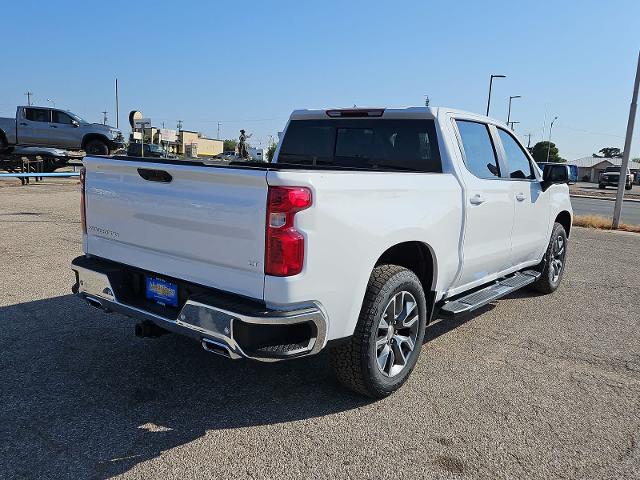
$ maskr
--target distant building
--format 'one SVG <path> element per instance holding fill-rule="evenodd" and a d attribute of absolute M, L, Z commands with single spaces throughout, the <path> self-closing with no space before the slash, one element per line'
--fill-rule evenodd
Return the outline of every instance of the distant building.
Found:
<path fill-rule="evenodd" d="M 181 130 L 178 132 L 177 147 L 177 155 L 184 155 L 202 157 L 212 157 L 222 153 L 223 151 L 223 141 L 221 140 L 207 138 L 200 133 L 192 131 Z"/>
<path fill-rule="evenodd" d="M 609 158 L 589 156 L 590 157 L 584 157 L 568 163 L 576 165 L 578 168 L 578 181 L 587 181 L 597 183 L 599 178 L 600 173 L 604 171 L 606 167 L 613 166 L 621 166 L 622 162 L 622 158 Z M 638 174 L 640 170 L 640 164 L 631 161 L 629 167 L 632 173 L 634 173 L 636 179 L 640 178 Z"/>
<path fill-rule="evenodd" d="M 183 130 L 178 131 L 161 129 L 154 127 L 144 129 L 144 143 L 162 144 L 166 149 L 168 153 L 175 154 L 180 156 L 199 157 L 213 157 L 223 152 L 223 141 L 206 137 L 199 132 Z"/>

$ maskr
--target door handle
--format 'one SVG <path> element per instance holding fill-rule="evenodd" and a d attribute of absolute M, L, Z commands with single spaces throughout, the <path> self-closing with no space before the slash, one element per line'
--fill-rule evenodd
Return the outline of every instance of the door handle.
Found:
<path fill-rule="evenodd" d="M 50 128 L 59 128 L 55 125 L 50 125 Z"/>
<path fill-rule="evenodd" d="M 479 205 L 485 202 L 485 199 L 479 194 L 477 194 L 470 198 L 470 203 L 473 205 Z"/>
<path fill-rule="evenodd" d="M 516 198 L 518 201 L 522 201 L 526 200 L 526 195 L 523 193 L 518 193 L 517 195 L 516 193 Z"/>
<path fill-rule="evenodd" d="M 20 125 L 23 126 L 27 126 L 27 123 L 23 122 L 21 122 Z"/>

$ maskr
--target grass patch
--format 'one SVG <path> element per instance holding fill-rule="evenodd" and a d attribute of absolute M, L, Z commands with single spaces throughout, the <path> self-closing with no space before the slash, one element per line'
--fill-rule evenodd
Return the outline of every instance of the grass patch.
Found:
<path fill-rule="evenodd" d="M 606 230 L 611 230 L 612 220 L 613 219 L 597 215 L 575 215 L 573 219 L 573 225 L 590 228 Z M 620 222 L 618 230 L 637 233 L 640 233 L 640 225 L 632 225 L 621 223 Z"/>

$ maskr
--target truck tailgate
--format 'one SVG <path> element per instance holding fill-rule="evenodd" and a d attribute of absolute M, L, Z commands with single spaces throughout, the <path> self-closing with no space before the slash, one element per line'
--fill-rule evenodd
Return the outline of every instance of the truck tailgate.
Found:
<path fill-rule="evenodd" d="M 267 193 L 266 172 L 262 170 L 156 163 L 106 158 L 86 157 L 84 163 L 87 172 L 85 188 L 87 235 L 85 247 L 86 253 L 161 274 L 258 299 L 263 299 L 266 201 Z M 143 179 L 138 169 L 165 171 L 171 176 L 171 181 L 165 182 Z"/>

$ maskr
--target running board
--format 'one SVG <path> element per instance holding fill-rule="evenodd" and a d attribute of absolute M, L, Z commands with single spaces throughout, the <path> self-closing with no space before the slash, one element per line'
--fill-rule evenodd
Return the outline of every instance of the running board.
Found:
<path fill-rule="evenodd" d="M 440 310 L 441 314 L 446 317 L 453 317 L 470 312 L 490 303 L 519 289 L 534 282 L 540 277 L 541 273 L 533 270 L 527 270 L 502 279 L 486 287 L 461 297 L 452 299 L 444 304 Z"/>

